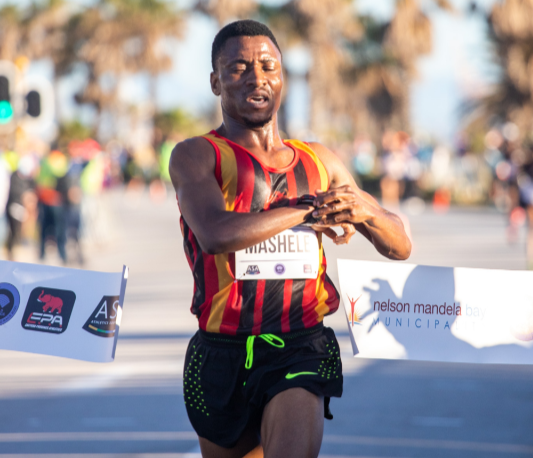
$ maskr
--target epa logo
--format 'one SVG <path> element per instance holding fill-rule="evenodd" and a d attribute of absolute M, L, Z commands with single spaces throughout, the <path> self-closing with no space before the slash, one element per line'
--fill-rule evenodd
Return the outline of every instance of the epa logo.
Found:
<path fill-rule="evenodd" d="M 249 265 L 247 269 L 246 274 L 251 275 L 256 275 L 260 274 L 260 271 L 257 265 Z"/>
<path fill-rule="evenodd" d="M 22 320 L 21 324 L 24 329 L 29 330 L 59 334 L 66 331 L 70 318 L 76 297 L 75 293 L 72 291 L 41 287 L 37 287 L 31 292 Z"/>

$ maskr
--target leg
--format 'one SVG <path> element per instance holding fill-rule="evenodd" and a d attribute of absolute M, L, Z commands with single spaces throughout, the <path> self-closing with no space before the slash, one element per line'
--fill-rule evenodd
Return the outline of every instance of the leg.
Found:
<path fill-rule="evenodd" d="M 50 207 L 44 204 L 41 204 L 39 209 L 40 237 L 40 259 L 44 259 L 45 255 L 46 244 L 46 240 L 47 234 L 51 225 Z"/>
<path fill-rule="evenodd" d="M 7 216 L 9 231 L 6 243 L 6 246 L 8 254 L 8 259 L 13 261 L 13 248 L 17 240 L 17 222 L 20 226 L 20 223 L 14 219 L 9 213 Z"/>
<path fill-rule="evenodd" d="M 59 254 L 63 262 L 66 263 L 67 259 L 66 252 L 66 209 L 62 206 L 53 207 L 54 212 L 55 234 L 56 242 Z"/>
<path fill-rule="evenodd" d="M 219 446 L 204 438 L 199 437 L 200 446 L 203 458 L 263 458 L 263 450 L 259 442 L 258 434 L 253 429 L 248 429 L 243 434 L 236 445 L 230 449 Z"/>
<path fill-rule="evenodd" d="M 267 405 L 263 413 L 261 430 L 262 444 L 265 452 L 265 458 L 314 458 L 318 457 L 322 441 L 324 421 L 324 403 L 323 398 L 317 396 L 302 388 L 291 388 L 276 395 Z"/>
<path fill-rule="evenodd" d="M 527 216 L 527 223 L 526 246 L 526 254 L 527 270 L 533 270 L 533 206 L 529 205 L 526 210 Z"/>

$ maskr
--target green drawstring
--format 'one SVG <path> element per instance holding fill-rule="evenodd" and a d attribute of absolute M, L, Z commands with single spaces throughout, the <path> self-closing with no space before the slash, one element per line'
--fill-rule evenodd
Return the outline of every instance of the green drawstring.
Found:
<path fill-rule="evenodd" d="M 284 348 L 285 342 L 279 337 L 273 334 L 262 334 L 258 336 L 253 335 L 248 337 L 246 344 L 247 356 L 245 366 L 246 369 L 251 369 L 253 362 L 253 347 L 255 338 L 259 337 L 271 345 L 277 348 Z"/>

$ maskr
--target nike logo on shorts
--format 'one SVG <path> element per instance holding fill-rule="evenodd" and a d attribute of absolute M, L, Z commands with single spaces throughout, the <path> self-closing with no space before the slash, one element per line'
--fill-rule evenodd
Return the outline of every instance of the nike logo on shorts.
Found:
<path fill-rule="evenodd" d="M 292 379 L 298 376 L 305 375 L 318 375 L 318 373 L 314 372 L 305 372 L 293 373 L 295 374 L 288 372 L 290 373 L 286 374 L 286 379 Z"/>

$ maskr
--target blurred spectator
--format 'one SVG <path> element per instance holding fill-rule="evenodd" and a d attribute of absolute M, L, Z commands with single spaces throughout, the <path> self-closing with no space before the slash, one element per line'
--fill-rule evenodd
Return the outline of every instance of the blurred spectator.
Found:
<path fill-rule="evenodd" d="M 526 243 L 527 267 L 529 270 L 533 270 L 533 146 L 528 147 L 528 153 L 517 177 L 517 182 L 520 193 L 520 206 L 525 209 L 528 225 L 527 239 Z"/>
<path fill-rule="evenodd" d="M 163 182 L 170 184 L 170 180 L 169 167 L 171 155 L 173 150 L 176 145 L 180 140 L 180 137 L 176 135 L 171 135 L 161 144 L 159 164 L 160 177 Z"/>
<path fill-rule="evenodd" d="M 6 225 L 5 209 L 9 193 L 9 184 L 11 171 L 9 166 L 7 162 L 4 158 L 4 154 L 3 151 L 0 155 L 0 244 L 2 244 L 5 239 Z"/>
<path fill-rule="evenodd" d="M 67 263 L 66 246 L 66 227 L 67 219 L 66 208 L 68 200 L 68 196 L 69 184 L 67 175 L 68 169 L 68 159 L 62 152 L 55 150 L 47 155 L 41 162 L 41 168 L 37 180 L 37 193 L 39 201 L 40 245 L 39 255 L 41 260 L 45 259 L 46 243 L 48 239 L 53 238 L 56 243 L 59 255 L 64 263 Z"/>
<path fill-rule="evenodd" d="M 35 210 L 35 183 L 33 177 L 36 168 L 34 160 L 31 156 L 24 156 L 18 161 L 17 168 L 11 175 L 9 182 L 9 192 L 6 207 L 6 216 L 8 224 L 8 234 L 6 242 L 7 255 L 9 260 L 14 260 L 13 252 L 15 245 L 21 242 L 23 232 L 22 229 L 25 222 L 32 220 L 31 216 Z"/>
<path fill-rule="evenodd" d="M 394 132 L 388 131 L 383 135 L 382 144 L 384 152 L 382 160 L 383 164 L 383 175 L 380 184 L 383 205 L 397 207 L 402 196 L 405 190 L 405 181 L 408 162 L 411 156 L 408 146 L 409 144 L 409 135 L 404 132 Z"/>

